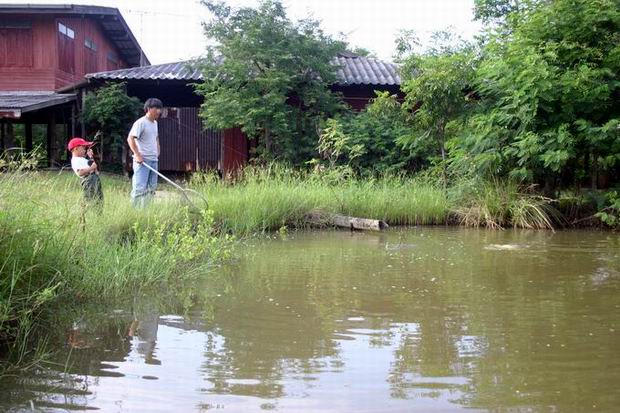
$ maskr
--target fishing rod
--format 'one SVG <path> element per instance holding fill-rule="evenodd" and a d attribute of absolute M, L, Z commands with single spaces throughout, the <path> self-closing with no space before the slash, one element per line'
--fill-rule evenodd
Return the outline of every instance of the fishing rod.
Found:
<path fill-rule="evenodd" d="M 185 200 L 198 211 L 201 211 L 208 208 L 208 203 L 206 198 L 199 192 L 188 188 L 184 188 L 179 185 L 149 165 L 145 162 L 142 162 L 140 165 L 144 166 L 148 169 L 156 174 L 179 191 Z M 193 196 L 194 200 L 199 199 L 205 204 L 205 208 L 202 209 L 197 207 L 195 203 L 191 199 Z"/>

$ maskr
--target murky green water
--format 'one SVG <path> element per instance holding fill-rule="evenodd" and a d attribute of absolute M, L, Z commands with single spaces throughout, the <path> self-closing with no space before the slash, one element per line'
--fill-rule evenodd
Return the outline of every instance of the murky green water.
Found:
<path fill-rule="evenodd" d="M 435 228 L 423 228 L 377 234 L 338 232 L 293 233 L 284 239 L 250 241 L 237 261 L 180 296 L 185 301 L 172 306 L 155 296 L 141 297 L 125 309 L 94 310 L 62 316 L 52 330 L 52 346 L 61 350 L 47 370 L 1 382 L 0 410 L 53 411 L 96 409 L 107 412 L 160 411 L 172 412 L 215 411 L 247 412 L 269 410 L 288 412 L 451 412 L 466 411 L 515 412 L 619 412 L 620 404 L 620 235 L 594 232 L 498 232 Z M 187 308 L 170 315 L 168 308 Z"/>

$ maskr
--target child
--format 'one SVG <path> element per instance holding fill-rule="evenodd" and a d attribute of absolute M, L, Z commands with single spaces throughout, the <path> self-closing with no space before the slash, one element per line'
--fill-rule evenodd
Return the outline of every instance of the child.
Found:
<path fill-rule="evenodd" d="M 81 183 L 84 193 L 84 199 L 87 203 L 91 203 L 99 207 L 103 207 L 103 194 L 96 162 L 89 160 L 86 156 L 92 159 L 93 153 L 91 147 L 94 144 L 78 137 L 73 137 L 68 144 L 68 148 L 72 155 L 71 164 L 72 168 L 81 179 Z"/>

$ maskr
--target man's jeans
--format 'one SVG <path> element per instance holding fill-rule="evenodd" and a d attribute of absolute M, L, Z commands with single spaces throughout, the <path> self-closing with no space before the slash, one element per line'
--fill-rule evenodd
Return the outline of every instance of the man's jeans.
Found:
<path fill-rule="evenodd" d="M 134 161 L 133 162 L 133 171 L 131 199 L 133 207 L 140 208 L 146 206 L 153 196 L 157 185 L 157 174 L 150 170 L 146 167 Z M 154 169 L 158 171 L 158 160 L 152 160 L 144 159 L 144 162 Z"/>

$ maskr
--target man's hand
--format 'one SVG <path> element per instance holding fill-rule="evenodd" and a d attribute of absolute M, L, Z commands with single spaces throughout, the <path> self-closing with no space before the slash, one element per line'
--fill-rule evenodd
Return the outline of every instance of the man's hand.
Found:
<path fill-rule="evenodd" d="M 97 166 L 96 162 L 93 162 L 90 167 L 90 171 L 91 173 L 96 171 L 97 170 Z"/>
<path fill-rule="evenodd" d="M 138 152 L 134 154 L 134 159 L 136 162 L 140 164 L 144 162 L 143 157 L 141 153 Z"/>

